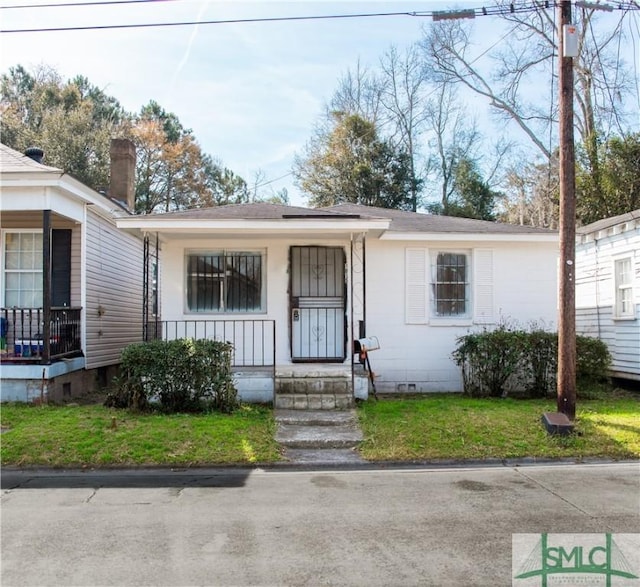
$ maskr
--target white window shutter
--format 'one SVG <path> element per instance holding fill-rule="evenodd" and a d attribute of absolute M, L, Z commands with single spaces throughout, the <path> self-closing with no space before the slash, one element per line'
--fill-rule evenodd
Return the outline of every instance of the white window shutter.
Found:
<path fill-rule="evenodd" d="M 474 269 L 472 278 L 474 283 L 474 322 L 481 324 L 491 324 L 495 322 L 494 297 L 493 250 L 489 249 L 474 249 Z"/>
<path fill-rule="evenodd" d="M 405 292 L 406 296 L 405 305 L 405 319 L 407 324 L 425 324 L 428 320 L 428 284 L 429 280 L 428 265 L 428 250 L 424 248 L 407 248 L 405 258 Z"/>

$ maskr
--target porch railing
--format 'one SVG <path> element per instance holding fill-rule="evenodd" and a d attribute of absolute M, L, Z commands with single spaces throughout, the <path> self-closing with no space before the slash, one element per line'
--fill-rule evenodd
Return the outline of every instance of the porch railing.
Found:
<path fill-rule="evenodd" d="M 5 362 L 33 362 L 40 363 L 81 354 L 81 308 L 59 307 L 52 307 L 50 313 L 49 355 L 47 358 L 44 340 L 44 312 L 42 308 L 0 308 L 0 361 Z"/>
<path fill-rule="evenodd" d="M 267 367 L 275 369 L 276 358 L 275 325 L 275 320 L 188 320 L 186 321 L 160 321 L 148 329 L 151 338 L 155 332 L 157 338 L 164 340 L 172 340 L 182 338 L 205 339 L 212 339 L 231 343 L 234 347 L 233 367 Z"/>

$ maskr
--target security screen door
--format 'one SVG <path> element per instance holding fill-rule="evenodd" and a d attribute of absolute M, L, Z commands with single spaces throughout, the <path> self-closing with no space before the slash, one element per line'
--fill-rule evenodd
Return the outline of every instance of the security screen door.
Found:
<path fill-rule="evenodd" d="M 292 359 L 299 362 L 312 361 L 324 362 L 343 361 L 345 357 L 345 251 L 340 247 L 293 246 L 290 253 L 291 268 L 290 273 L 290 308 Z"/>

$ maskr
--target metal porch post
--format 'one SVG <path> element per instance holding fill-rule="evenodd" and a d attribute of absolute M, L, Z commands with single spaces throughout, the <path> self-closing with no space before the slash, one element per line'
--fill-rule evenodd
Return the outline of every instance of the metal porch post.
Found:
<path fill-rule="evenodd" d="M 51 280 L 52 276 L 51 267 L 51 210 L 43 210 L 43 316 L 42 335 L 43 339 L 42 364 L 49 364 L 51 355 Z"/>

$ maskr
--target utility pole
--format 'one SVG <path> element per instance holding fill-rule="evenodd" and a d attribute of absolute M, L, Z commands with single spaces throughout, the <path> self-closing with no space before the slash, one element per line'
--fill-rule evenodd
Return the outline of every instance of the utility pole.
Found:
<path fill-rule="evenodd" d="M 567 47 L 567 40 L 571 34 L 571 0 L 560 0 L 558 9 L 560 26 L 559 43 L 559 112 L 560 120 L 559 131 L 560 153 L 559 163 L 560 199 L 560 235 L 559 300 L 558 344 L 557 411 L 564 414 L 571 420 L 575 419 L 576 405 L 576 338 L 575 315 L 575 244 L 576 222 L 575 165 L 573 95 L 573 60 L 571 47 Z"/>

